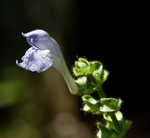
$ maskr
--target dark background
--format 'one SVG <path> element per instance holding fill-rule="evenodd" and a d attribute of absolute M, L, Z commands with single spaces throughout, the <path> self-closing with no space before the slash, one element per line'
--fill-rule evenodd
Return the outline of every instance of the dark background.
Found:
<path fill-rule="evenodd" d="M 0 65 L 0 79 L 1 83 L 7 80 L 18 78 L 22 80 L 22 77 L 27 75 L 32 82 L 39 77 L 30 77 L 33 73 L 28 73 L 17 68 L 14 61 L 20 58 L 28 48 L 28 46 L 22 37 L 20 32 L 28 32 L 37 28 L 46 30 L 55 38 L 62 47 L 65 57 L 70 68 L 72 67 L 75 60 L 79 57 L 85 57 L 89 60 L 100 60 L 105 65 L 103 66 L 111 72 L 108 80 L 104 86 L 105 91 L 107 92 L 109 96 L 120 97 L 124 102 L 122 109 L 126 117 L 134 122 L 132 128 L 129 132 L 129 137 L 136 138 L 140 137 L 147 138 L 150 136 L 148 123 L 150 114 L 149 101 L 147 92 L 140 89 L 140 82 L 144 81 L 137 77 L 145 74 L 143 70 L 139 71 L 135 70 L 142 64 L 136 61 L 140 58 L 134 57 L 137 56 L 135 47 L 133 48 L 134 43 L 129 43 L 131 39 L 130 28 L 126 32 L 125 29 L 126 23 L 121 20 L 121 13 L 115 20 L 114 13 L 114 4 L 112 7 L 112 0 L 104 0 L 99 2 L 86 0 L 87 1 L 75 0 L 71 0 L 69 1 L 65 0 L 54 2 L 54 0 L 44 0 L 46 1 L 36 0 L 31 1 L 29 0 L 1 0 L 0 9 L 0 40 L 1 44 Z M 7 122 L 3 120 L 9 120 L 9 114 L 17 105 L 13 103 L 8 105 L 0 104 L 0 125 L 2 121 L 4 127 Z M 120 31 L 119 35 L 122 35 L 114 40 L 114 35 L 117 29 Z M 3 98 L 5 104 L 5 98 L 0 96 L 0 100 Z M 112 88 L 112 79 L 113 81 L 113 88 Z M 2 84 L 0 89 L 2 92 Z M 27 84 L 23 87 L 29 86 Z M 1 130 L 0 132 L 0 138 L 1 138 Z"/>

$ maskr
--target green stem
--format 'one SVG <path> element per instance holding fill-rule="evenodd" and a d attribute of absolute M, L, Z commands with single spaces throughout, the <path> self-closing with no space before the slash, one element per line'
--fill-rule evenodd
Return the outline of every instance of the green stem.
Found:
<path fill-rule="evenodd" d="M 121 127 L 116 117 L 114 112 L 110 113 L 111 118 L 115 127 L 116 130 L 119 134 L 121 131 Z M 98 93 L 100 98 L 105 98 L 106 96 L 106 95 L 101 86 L 98 88 Z"/>
<path fill-rule="evenodd" d="M 113 112 L 111 113 L 110 114 L 111 118 L 115 127 L 118 133 L 119 132 L 120 134 L 121 130 L 121 127 L 116 117 L 114 112 Z"/>
<path fill-rule="evenodd" d="M 97 93 L 98 92 L 100 98 L 105 98 L 106 96 L 106 95 L 101 86 L 100 86 L 96 89 L 98 89 Z"/>

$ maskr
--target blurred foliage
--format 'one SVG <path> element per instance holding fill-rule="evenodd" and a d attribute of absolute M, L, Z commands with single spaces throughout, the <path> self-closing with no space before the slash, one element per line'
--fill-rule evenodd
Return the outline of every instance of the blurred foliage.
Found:
<path fill-rule="evenodd" d="M 9 67 L 7 68 L 6 69 L 2 71 L 2 75 L 1 75 L 3 79 L 1 80 L 0 81 L 0 107 L 5 107 L 14 105 L 23 101 L 27 87 L 27 77 L 26 79 L 25 74 L 22 73 L 16 70 L 17 67 Z"/>
<path fill-rule="evenodd" d="M 11 67 L 7 67 L 2 70 L 1 69 L 0 89 L 0 138 L 27 138 L 40 138 L 40 135 L 37 129 L 34 124 L 36 123 L 39 118 L 40 121 L 40 114 L 39 110 L 35 104 L 31 104 L 28 99 L 30 90 L 29 87 L 29 78 L 27 72 L 23 72 L 22 69 L 21 69 L 16 66 L 9 66 Z M 35 118 L 35 114 L 39 114 L 36 116 Z"/>
<path fill-rule="evenodd" d="M 24 92 L 23 94 L 24 90 L 24 86 L 23 82 L 14 80 L 15 81 L 5 81 L 1 83 L 0 84 L 0 92 L 1 90 L 0 99 L 0 107 L 4 107 L 6 106 L 13 105 L 20 102 L 24 97 L 23 98 Z"/>

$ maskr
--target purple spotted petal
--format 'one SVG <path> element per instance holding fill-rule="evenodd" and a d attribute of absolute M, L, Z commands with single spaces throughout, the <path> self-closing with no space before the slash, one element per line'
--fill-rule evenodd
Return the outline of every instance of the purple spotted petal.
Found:
<path fill-rule="evenodd" d="M 51 67 L 53 63 L 53 59 L 51 55 L 50 57 L 50 53 L 49 50 L 41 50 L 35 47 L 32 47 L 28 49 L 25 54 L 21 59 L 22 59 L 22 62 L 20 63 L 19 64 L 17 60 L 16 63 L 16 64 L 21 67 L 27 69 L 25 70 L 29 70 L 33 72 L 42 72 L 46 70 L 50 67 Z"/>

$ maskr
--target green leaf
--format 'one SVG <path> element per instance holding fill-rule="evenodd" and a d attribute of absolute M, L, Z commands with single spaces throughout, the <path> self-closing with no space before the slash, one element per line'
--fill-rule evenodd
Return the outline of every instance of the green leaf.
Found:
<path fill-rule="evenodd" d="M 100 107 L 100 111 L 103 112 L 112 112 L 119 111 L 121 107 L 122 101 L 121 99 L 109 98 L 101 98 L 100 101 L 100 103 L 103 105 Z"/>
<path fill-rule="evenodd" d="M 3 107 L 12 105 L 16 104 L 20 102 L 24 99 L 24 96 L 25 86 L 23 81 L 15 80 L 12 80 L 8 81 L 0 82 L 0 107 Z"/>

